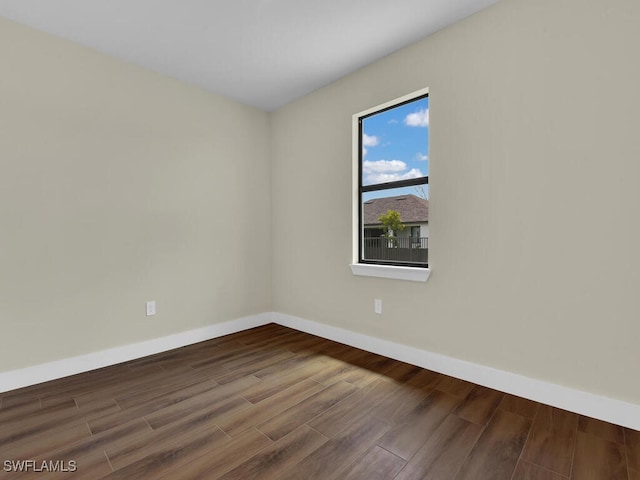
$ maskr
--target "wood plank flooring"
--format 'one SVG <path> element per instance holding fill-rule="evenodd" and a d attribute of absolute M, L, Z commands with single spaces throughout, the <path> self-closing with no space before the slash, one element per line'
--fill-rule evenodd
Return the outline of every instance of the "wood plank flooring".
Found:
<path fill-rule="evenodd" d="M 0 395 L 0 479 L 200 479 L 411 480 L 416 479 L 597 480 L 640 480 L 640 433 L 486 388 L 273 324 L 107 368 L 9 392 Z"/>

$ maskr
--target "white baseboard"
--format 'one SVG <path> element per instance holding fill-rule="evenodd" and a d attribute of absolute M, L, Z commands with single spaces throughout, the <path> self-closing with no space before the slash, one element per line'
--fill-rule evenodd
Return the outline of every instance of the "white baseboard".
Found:
<path fill-rule="evenodd" d="M 280 313 L 272 313 L 272 319 L 275 323 L 401 361 L 508 393 L 633 429 L 640 430 L 640 405 L 605 397 L 543 381 L 434 353 L 362 334 Z"/>
<path fill-rule="evenodd" d="M 288 327 L 451 376 L 577 413 L 640 431 L 640 405 L 605 397 L 446 356 L 328 325 L 280 313 L 263 313 L 151 340 L 11 371 L 0 373 L 0 393 L 124 362 L 252 328 L 273 322 Z"/>
<path fill-rule="evenodd" d="M 150 340 L 83 355 L 37 365 L 16 370 L 0 373 L 0 393 L 104 367 L 109 366 L 203 341 L 271 323 L 272 315 L 268 313 L 256 315 L 224 322 L 197 329 Z"/>

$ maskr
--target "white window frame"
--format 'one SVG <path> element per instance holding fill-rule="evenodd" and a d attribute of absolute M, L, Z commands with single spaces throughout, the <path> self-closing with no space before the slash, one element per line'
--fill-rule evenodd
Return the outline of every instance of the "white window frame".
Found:
<path fill-rule="evenodd" d="M 359 190 L 360 172 L 360 143 L 359 120 L 363 117 L 381 110 L 391 108 L 395 106 L 429 94 L 429 89 L 425 88 L 357 113 L 352 116 L 352 247 L 352 262 L 350 266 L 353 275 L 393 279 L 426 282 L 431 273 L 431 262 L 429 262 L 429 268 L 409 266 L 386 265 L 366 263 L 360 263 L 359 254 L 360 230 L 360 194 Z"/>

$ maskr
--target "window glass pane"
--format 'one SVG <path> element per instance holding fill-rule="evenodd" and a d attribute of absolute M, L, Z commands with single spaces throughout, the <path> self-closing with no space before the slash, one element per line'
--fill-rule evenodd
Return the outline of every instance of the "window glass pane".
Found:
<path fill-rule="evenodd" d="M 362 151 L 362 182 L 364 186 L 423 177 L 428 175 L 428 165 L 429 98 L 425 97 L 363 118 L 361 139 Z"/>
<path fill-rule="evenodd" d="M 428 184 L 412 187 L 407 187 L 363 193 L 363 199 L 361 215 L 363 226 L 362 237 L 362 260 L 399 264 L 405 263 L 427 265 L 428 259 L 429 215 Z"/>

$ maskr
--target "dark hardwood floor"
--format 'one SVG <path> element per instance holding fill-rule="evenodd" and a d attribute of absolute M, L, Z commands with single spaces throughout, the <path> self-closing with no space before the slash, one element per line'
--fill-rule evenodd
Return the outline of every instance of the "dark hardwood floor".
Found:
<path fill-rule="evenodd" d="M 412 479 L 640 480 L 640 432 L 574 414 L 286 328 L 273 324 L 107 368 L 0 394 L 0 478 L 159 479 L 273 479 L 408 480 Z"/>

